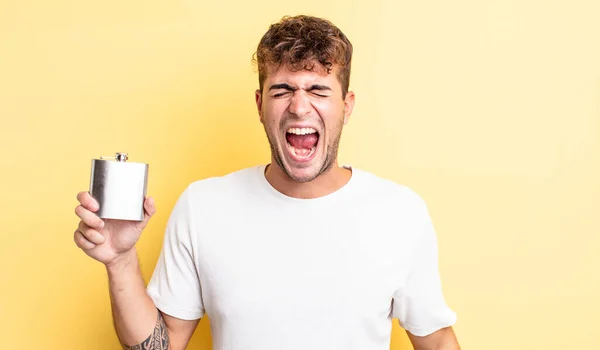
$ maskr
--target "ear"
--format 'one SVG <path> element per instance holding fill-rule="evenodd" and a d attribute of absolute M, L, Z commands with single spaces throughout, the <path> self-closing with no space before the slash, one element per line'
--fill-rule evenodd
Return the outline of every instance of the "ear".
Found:
<path fill-rule="evenodd" d="M 257 108 L 261 123 L 263 122 L 262 117 L 262 93 L 260 89 L 257 89 L 255 92 L 255 100 L 257 107 Z"/>
<path fill-rule="evenodd" d="M 344 125 L 346 125 L 352 113 L 355 101 L 355 96 L 354 92 L 350 91 L 348 91 L 344 100 Z"/>

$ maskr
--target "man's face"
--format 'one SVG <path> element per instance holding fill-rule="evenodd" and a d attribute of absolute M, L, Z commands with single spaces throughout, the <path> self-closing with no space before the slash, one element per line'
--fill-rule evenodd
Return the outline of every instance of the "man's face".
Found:
<path fill-rule="evenodd" d="M 350 116 L 354 103 L 354 95 L 351 91 L 342 99 L 342 88 L 337 76 L 339 67 L 336 67 L 328 74 L 323 66 L 316 62 L 314 71 L 301 70 L 295 72 L 288 69 L 285 64 L 270 69 L 264 82 L 263 91 L 256 90 L 256 100 L 261 122 L 265 129 L 270 145 L 273 159 L 292 180 L 299 182 L 311 181 L 336 164 L 338 147 L 343 127 Z"/>

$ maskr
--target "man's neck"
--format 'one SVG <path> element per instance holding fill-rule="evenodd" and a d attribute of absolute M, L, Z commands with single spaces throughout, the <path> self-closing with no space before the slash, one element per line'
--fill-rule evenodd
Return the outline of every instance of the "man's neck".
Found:
<path fill-rule="evenodd" d="M 321 197 L 334 192 L 343 187 L 350 179 L 352 175 L 352 170 L 343 167 L 339 167 L 337 162 L 328 170 L 310 182 L 300 183 L 293 180 L 274 162 L 268 165 L 265 172 L 266 179 L 276 190 L 290 197 L 302 199 L 308 199 Z"/>

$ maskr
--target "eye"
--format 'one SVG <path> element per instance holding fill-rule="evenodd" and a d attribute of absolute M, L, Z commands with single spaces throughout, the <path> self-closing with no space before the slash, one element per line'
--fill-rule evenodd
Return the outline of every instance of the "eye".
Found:
<path fill-rule="evenodd" d="M 273 97 L 278 98 L 276 97 L 281 97 L 289 93 L 287 90 L 286 92 L 282 92 L 274 94 Z"/>
<path fill-rule="evenodd" d="M 319 97 L 328 97 L 328 95 L 325 95 L 314 92 L 313 94 Z"/>

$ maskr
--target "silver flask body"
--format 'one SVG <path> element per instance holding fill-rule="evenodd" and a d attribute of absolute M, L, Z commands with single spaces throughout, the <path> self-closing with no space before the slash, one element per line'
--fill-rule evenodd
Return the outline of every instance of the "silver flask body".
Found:
<path fill-rule="evenodd" d="M 148 164 L 131 162 L 127 162 L 128 157 L 126 153 L 117 153 L 115 157 L 102 157 L 92 160 L 90 186 L 89 191 L 92 197 L 96 199 L 99 204 L 99 209 L 96 213 L 100 218 L 107 219 L 129 220 L 136 221 L 143 221 L 144 217 L 144 203 L 147 191 L 148 169 Z"/>

